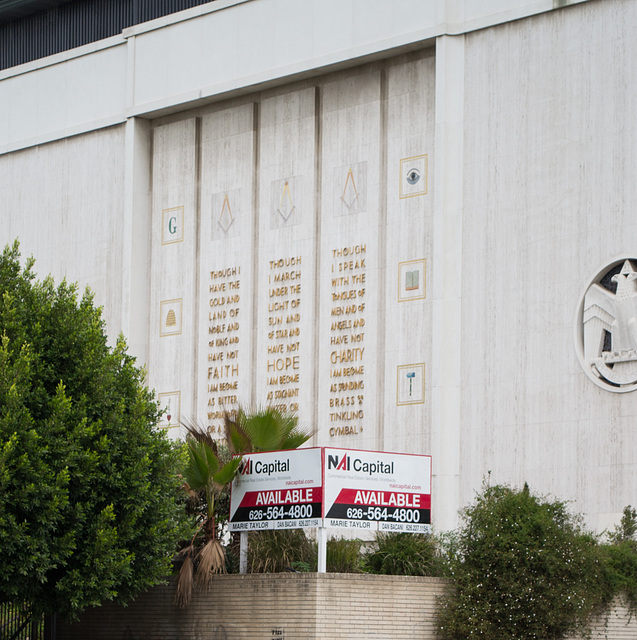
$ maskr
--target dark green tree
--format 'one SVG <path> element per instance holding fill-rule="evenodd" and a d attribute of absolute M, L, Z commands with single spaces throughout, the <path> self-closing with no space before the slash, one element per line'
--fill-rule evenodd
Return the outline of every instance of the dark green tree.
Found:
<path fill-rule="evenodd" d="M 591 616 L 606 605 L 611 595 L 607 582 L 605 564 L 596 538 L 583 530 L 577 518 L 569 513 L 564 502 L 546 500 L 532 495 L 526 485 L 520 491 L 502 485 L 486 488 L 473 505 L 462 512 L 463 524 L 458 534 L 455 560 L 452 564 L 454 589 L 442 600 L 439 617 L 441 636 L 444 640 L 468 640 L 476 638 L 487 640 L 557 640 L 574 631 L 587 628 Z"/>
<path fill-rule="evenodd" d="M 36 612 L 55 613 L 72 618 L 88 606 L 95 606 L 106 600 L 125 602 L 142 590 L 159 582 L 169 573 L 176 542 L 188 534 L 177 471 L 179 453 L 156 427 L 159 414 L 153 395 L 144 384 L 144 372 L 136 367 L 121 336 L 114 348 L 108 347 L 103 318 L 89 291 L 79 300 L 75 285 L 34 279 L 32 258 L 22 268 L 18 243 L 6 247 L 0 258 L 0 550 L 0 602 L 29 602 Z"/>

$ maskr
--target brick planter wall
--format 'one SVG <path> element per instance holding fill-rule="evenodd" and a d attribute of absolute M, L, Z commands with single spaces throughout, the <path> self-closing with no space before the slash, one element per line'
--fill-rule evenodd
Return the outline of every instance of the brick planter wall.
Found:
<path fill-rule="evenodd" d="M 224 575 L 213 578 L 209 591 L 195 591 L 188 610 L 179 609 L 173 605 L 175 582 L 151 590 L 126 607 L 109 604 L 86 612 L 77 624 L 59 624 L 57 640 L 312 640 L 356 639 L 367 637 L 385 640 L 434 640 L 434 613 L 436 598 L 449 584 L 443 579 L 400 576 L 357 575 L 353 574 L 282 573 L 275 574 Z"/>
<path fill-rule="evenodd" d="M 637 618 L 631 617 L 627 608 L 621 601 L 617 601 L 614 606 L 608 613 L 594 620 L 591 625 L 591 635 L 587 640 L 637 640 Z M 573 636 L 566 640 L 585 640 L 580 637 Z"/>
<path fill-rule="evenodd" d="M 57 640 L 355 640 L 375 637 L 379 640 L 435 640 L 435 616 L 436 598 L 451 584 L 447 580 L 432 578 L 344 574 L 283 573 L 275 574 L 223 575 L 214 578 L 208 591 L 195 590 L 189 609 L 179 609 L 173 604 L 175 581 L 145 593 L 127 607 L 110 604 L 86 612 L 78 623 L 58 625 Z M 618 604 L 609 614 L 594 624 L 590 640 L 635 640 L 637 636 L 637 619 L 630 618 L 625 608 Z"/>

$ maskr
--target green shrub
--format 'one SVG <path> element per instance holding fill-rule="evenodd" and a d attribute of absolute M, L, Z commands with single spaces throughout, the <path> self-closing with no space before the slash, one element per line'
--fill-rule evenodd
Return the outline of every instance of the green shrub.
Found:
<path fill-rule="evenodd" d="M 487 640 L 557 640 L 569 633 L 587 629 L 591 615 L 607 604 L 612 596 L 601 549 L 595 538 L 583 530 L 578 519 L 568 513 L 565 503 L 547 501 L 531 494 L 526 485 L 521 492 L 505 486 L 488 487 L 462 515 L 463 525 L 458 534 L 458 553 L 453 566 L 455 589 L 442 599 L 439 613 L 440 633 L 444 640 L 465 640 L 475 638 Z"/>
<path fill-rule="evenodd" d="M 307 538 L 303 529 L 294 529 L 290 530 L 269 530 L 250 533 L 248 549 L 248 573 L 269 573 L 280 572 L 292 569 L 297 562 L 306 563 L 312 567 L 316 567 L 316 549 L 314 543 Z"/>
<path fill-rule="evenodd" d="M 628 505 L 624 510 L 621 522 L 609 536 L 610 544 L 603 547 L 608 578 L 613 594 L 624 597 L 625 601 L 633 615 L 637 615 L 637 510 Z"/>
<path fill-rule="evenodd" d="M 614 543 L 618 543 L 629 540 L 637 541 L 637 509 L 631 507 L 631 505 L 624 508 L 622 518 L 619 525 L 615 529 L 609 536 L 610 541 Z"/>
<path fill-rule="evenodd" d="M 318 550 L 316 542 L 308 538 L 302 528 L 293 530 L 270 530 L 251 533 L 248 538 L 248 573 L 270 573 L 287 571 L 306 572 L 317 572 L 317 560 Z M 361 555 L 360 551 L 361 541 L 341 538 L 332 538 L 327 541 L 327 549 L 326 568 L 328 572 L 341 573 L 356 573 L 361 571 Z M 229 573 L 237 573 L 239 569 L 239 537 L 237 535 L 226 549 L 226 568 Z"/>
<path fill-rule="evenodd" d="M 332 538 L 327 541 L 326 571 L 336 573 L 357 573 L 361 572 L 361 540 L 355 539 L 340 538 Z"/>
<path fill-rule="evenodd" d="M 637 616 L 637 542 L 633 540 L 626 540 L 621 542 L 603 546 L 608 580 L 613 594 L 624 598 L 632 614 Z"/>
<path fill-rule="evenodd" d="M 364 558 L 364 567 L 367 572 L 377 574 L 425 576 L 440 575 L 440 561 L 437 555 L 436 544 L 434 538 L 428 534 L 377 532 L 370 551 Z"/>

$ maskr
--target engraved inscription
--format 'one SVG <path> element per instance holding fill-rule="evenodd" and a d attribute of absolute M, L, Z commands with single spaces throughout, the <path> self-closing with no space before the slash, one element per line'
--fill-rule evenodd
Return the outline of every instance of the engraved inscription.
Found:
<path fill-rule="evenodd" d="M 331 437 L 357 435 L 363 432 L 365 404 L 365 358 L 366 262 L 367 258 L 366 243 L 332 249 L 331 279 L 330 342 L 330 356 L 329 433 Z"/>
<path fill-rule="evenodd" d="M 293 257 L 273 259 L 269 261 L 267 323 L 268 321 L 266 373 L 267 399 L 268 405 L 283 412 L 298 411 L 300 380 L 300 358 L 299 347 L 301 336 L 301 294 L 302 256 Z"/>
<path fill-rule="evenodd" d="M 240 266 L 210 271 L 208 286 L 209 300 L 208 316 L 207 383 L 207 428 L 209 432 L 220 438 L 224 436 L 223 417 L 226 411 L 232 416 L 236 414 L 239 385 L 239 339 L 241 291 Z"/>

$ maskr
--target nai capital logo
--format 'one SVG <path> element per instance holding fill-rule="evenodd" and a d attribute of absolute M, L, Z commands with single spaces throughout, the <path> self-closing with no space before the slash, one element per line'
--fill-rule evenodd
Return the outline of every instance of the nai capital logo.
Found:
<path fill-rule="evenodd" d="M 623 258 L 613 262 L 602 269 L 589 283 L 580 301 L 576 324 L 576 345 L 578 357 L 588 377 L 603 389 L 614 392 L 628 392 L 637 389 L 637 258 Z"/>

